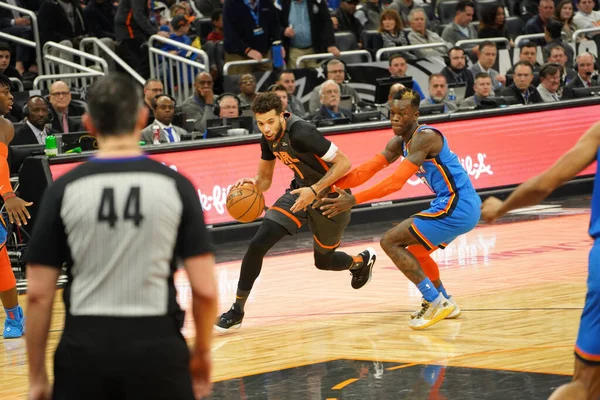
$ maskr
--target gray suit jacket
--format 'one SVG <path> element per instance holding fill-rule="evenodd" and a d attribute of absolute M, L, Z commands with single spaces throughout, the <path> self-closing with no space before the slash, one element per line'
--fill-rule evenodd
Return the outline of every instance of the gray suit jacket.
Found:
<path fill-rule="evenodd" d="M 499 89 L 503 87 L 496 79 L 496 76 L 499 75 L 499 72 L 493 69 L 490 69 L 489 74 L 492 79 L 494 87 L 492 88 L 495 90 Z M 472 72 L 474 79 L 478 73 L 485 72 L 480 66 L 479 62 L 478 62 L 471 66 L 470 71 Z"/>
<path fill-rule="evenodd" d="M 182 109 L 184 117 L 184 120 L 191 119 L 195 120 L 194 127 L 194 131 L 203 133 L 206 129 L 206 119 L 217 118 L 214 114 L 214 108 L 213 104 L 208 105 L 204 103 L 204 99 L 196 99 L 194 94 L 192 96 L 186 99 L 182 105 Z"/>
<path fill-rule="evenodd" d="M 468 27 L 469 36 L 465 36 L 456 23 L 453 22 L 445 27 L 441 35 L 442 39 L 454 45 L 457 41 L 464 40 L 477 39 L 478 37 L 477 32 L 473 26 L 469 24 Z M 475 47 L 472 45 L 468 47 Z"/>
<path fill-rule="evenodd" d="M 142 140 L 147 144 L 153 144 L 154 140 L 154 136 L 155 126 L 158 126 L 155 119 L 152 124 L 142 130 Z M 190 135 L 185 129 L 172 125 L 174 132 L 178 135 L 180 140 L 185 135 Z M 160 143 L 169 143 L 168 137 L 166 132 L 162 129 L 160 129 Z"/>

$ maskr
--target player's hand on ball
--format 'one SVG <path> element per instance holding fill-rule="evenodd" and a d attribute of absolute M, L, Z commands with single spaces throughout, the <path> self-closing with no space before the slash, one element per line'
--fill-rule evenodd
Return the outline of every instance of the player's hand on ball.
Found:
<path fill-rule="evenodd" d="M 481 215 L 483 219 L 487 222 L 493 222 L 504 214 L 499 211 L 503 203 L 501 200 L 495 197 L 488 197 L 483 203 L 481 207 Z"/>
<path fill-rule="evenodd" d="M 324 211 L 322 214 L 330 218 L 331 218 L 339 214 L 352 208 L 356 204 L 356 200 L 354 196 L 349 194 L 345 191 L 339 188 L 334 186 L 335 189 L 338 194 L 338 198 L 325 198 L 322 200 L 324 204 L 319 208 Z"/>
<path fill-rule="evenodd" d="M 255 186 L 257 185 L 257 183 L 256 179 L 252 178 L 243 178 L 239 180 L 233 185 L 233 188 L 240 186 L 246 183 L 250 183 Z"/>
<path fill-rule="evenodd" d="M 305 211 L 307 207 L 311 205 L 316 198 L 316 195 L 310 187 L 303 187 L 289 192 L 294 195 L 299 195 L 294 204 L 289 210 L 293 213 L 297 212 L 301 210 Z"/>

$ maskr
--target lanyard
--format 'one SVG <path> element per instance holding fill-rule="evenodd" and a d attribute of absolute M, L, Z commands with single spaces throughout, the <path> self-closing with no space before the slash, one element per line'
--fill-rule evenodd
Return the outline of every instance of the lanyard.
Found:
<path fill-rule="evenodd" d="M 259 4 L 260 0 L 256 0 L 255 6 L 253 10 L 249 0 L 244 0 L 245 5 L 247 6 L 255 22 L 256 26 L 259 26 L 259 14 L 260 8 Z"/>

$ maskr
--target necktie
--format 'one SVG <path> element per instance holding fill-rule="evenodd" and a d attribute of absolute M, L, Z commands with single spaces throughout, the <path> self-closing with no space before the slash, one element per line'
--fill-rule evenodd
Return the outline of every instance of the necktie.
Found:
<path fill-rule="evenodd" d="M 165 130 L 167 133 L 170 144 L 171 143 L 175 141 L 172 132 L 172 127 L 166 127 Z"/>
<path fill-rule="evenodd" d="M 591 82 L 587 82 L 587 86 L 590 87 L 592 87 L 592 83 Z"/>
<path fill-rule="evenodd" d="M 68 133 L 69 131 L 69 129 L 67 117 L 66 113 L 64 113 L 63 112 L 62 117 L 63 133 Z"/>
<path fill-rule="evenodd" d="M 46 140 L 46 134 L 45 130 L 42 130 L 40 133 L 41 144 L 45 144 Z"/>

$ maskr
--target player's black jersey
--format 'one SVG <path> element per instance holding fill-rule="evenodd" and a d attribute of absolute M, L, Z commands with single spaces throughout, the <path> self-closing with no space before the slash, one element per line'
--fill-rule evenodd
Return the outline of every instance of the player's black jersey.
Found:
<path fill-rule="evenodd" d="M 298 188 L 312 185 L 320 180 L 329 169 L 338 148 L 327 139 L 311 124 L 296 116 L 287 114 L 286 119 L 286 128 L 281 138 L 275 142 L 270 142 L 262 136 L 261 140 L 262 160 L 269 160 L 278 159 L 290 168 L 294 173 Z"/>

